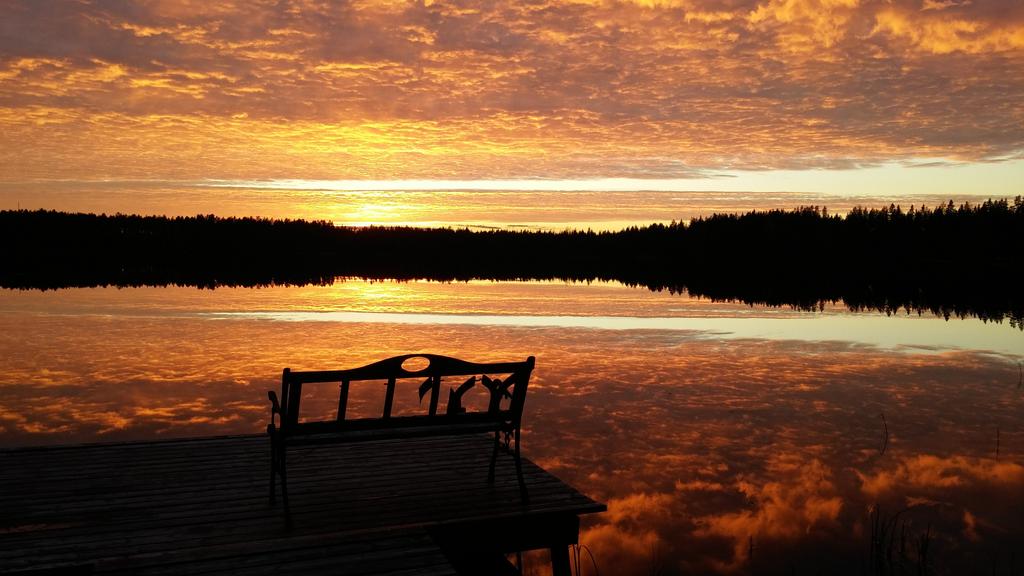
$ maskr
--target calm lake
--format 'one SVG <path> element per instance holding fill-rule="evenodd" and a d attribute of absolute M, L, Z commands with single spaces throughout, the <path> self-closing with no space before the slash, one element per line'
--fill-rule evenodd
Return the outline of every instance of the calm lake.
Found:
<path fill-rule="evenodd" d="M 1008 324 L 905 314 L 850 313 L 840 302 L 814 312 L 717 302 L 615 284 L 375 282 L 340 279 L 330 286 L 246 288 L 106 288 L 0 292 L 0 446 L 16 446 L 262 432 L 269 417 L 266 390 L 278 387 L 281 369 L 349 368 L 401 353 L 430 352 L 477 361 L 518 360 L 534 354 L 538 361 L 525 408 L 524 454 L 590 496 L 608 504 L 608 513 L 585 519 L 581 536 L 602 574 L 781 573 L 871 573 L 872 557 L 887 553 L 892 573 L 916 573 L 922 563 L 931 573 L 1019 574 L 1024 563 L 1024 331 Z M 365 389 L 348 410 L 370 414 L 384 397 L 381 389 Z M 338 391 L 331 386 L 307 405 L 328 414 Z"/>

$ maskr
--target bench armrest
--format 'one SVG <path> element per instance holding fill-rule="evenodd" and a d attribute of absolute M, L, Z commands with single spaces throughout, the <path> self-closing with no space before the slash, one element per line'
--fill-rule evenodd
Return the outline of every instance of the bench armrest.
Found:
<path fill-rule="evenodd" d="M 271 390 L 272 391 L 268 391 L 268 396 L 272 405 L 271 408 L 271 427 L 275 427 L 275 415 L 281 414 L 281 407 L 277 395 L 275 391 Z"/>

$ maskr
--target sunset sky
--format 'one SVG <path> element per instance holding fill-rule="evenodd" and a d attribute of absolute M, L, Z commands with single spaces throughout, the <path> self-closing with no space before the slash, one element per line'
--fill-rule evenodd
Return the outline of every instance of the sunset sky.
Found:
<path fill-rule="evenodd" d="M 213 2 L 187 0 L 135 2 L 9 0 L 0 5 L 0 182 L 128 180 L 328 180 L 400 182 L 393 186 L 448 186 L 453 180 L 471 188 L 480 180 L 547 180 L 546 187 L 859 191 L 863 193 L 971 193 L 1008 195 L 1024 192 L 1024 5 L 1019 0 L 750 0 L 418 2 L 361 1 Z"/>

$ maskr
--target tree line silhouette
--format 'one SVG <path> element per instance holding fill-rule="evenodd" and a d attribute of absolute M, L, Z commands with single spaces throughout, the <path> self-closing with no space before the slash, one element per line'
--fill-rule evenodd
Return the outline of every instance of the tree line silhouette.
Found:
<path fill-rule="evenodd" d="M 723 300 L 811 309 L 841 300 L 853 310 L 928 311 L 945 317 L 975 315 L 985 320 L 1005 320 L 1024 330 L 1024 293 L 1015 281 L 1024 261 L 1024 200 L 1019 196 L 1012 200 L 988 200 L 979 204 L 871 208 L 855 208 L 843 217 L 816 206 L 735 214 L 718 214 L 686 223 L 658 224 L 607 232 L 434 229 L 403 227 L 336 228 L 331 222 L 206 216 L 184 217 L 109 215 L 20 210 L 0 212 L 0 287 L 46 289 L 87 286 L 187 285 L 201 287 L 330 284 L 338 277 L 452 280 L 486 279 L 503 280 L 556 279 L 576 281 L 609 280 Z"/>

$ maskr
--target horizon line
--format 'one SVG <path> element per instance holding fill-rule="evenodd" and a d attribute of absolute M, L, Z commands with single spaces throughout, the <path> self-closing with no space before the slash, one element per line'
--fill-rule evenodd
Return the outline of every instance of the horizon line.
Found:
<path fill-rule="evenodd" d="M 814 195 L 825 197 L 869 198 L 936 197 L 1013 197 L 1024 192 L 1019 183 L 1024 173 L 1024 158 L 995 163 L 919 163 L 915 164 L 893 163 L 867 167 L 757 170 L 721 170 L 683 178 L 609 177 L 422 178 L 372 179 L 336 178 L 226 178 L 222 177 L 158 178 L 121 177 L 0 179 L 0 186 L 35 185 L 93 186 L 144 185 L 180 186 L 196 189 L 236 188 L 336 192 L 501 192 L 641 192 Z"/>

